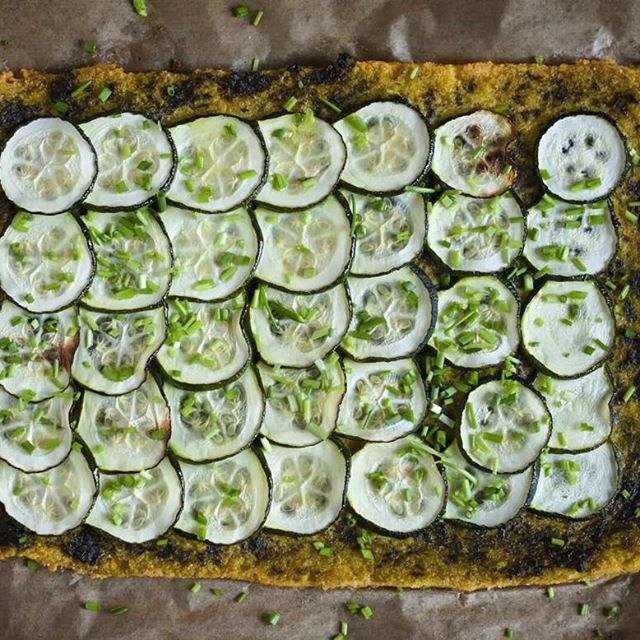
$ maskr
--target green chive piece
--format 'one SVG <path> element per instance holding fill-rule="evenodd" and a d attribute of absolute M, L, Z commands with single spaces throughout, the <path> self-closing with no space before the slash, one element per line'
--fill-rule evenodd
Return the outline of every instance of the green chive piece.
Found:
<path fill-rule="evenodd" d="M 582 603 L 580 606 L 579 611 L 579 615 L 585 617 L 583 616 L 587 616 L 589 612 L 590 606 L 588 603 Z"/>
<path fill-rule="evenodd" d="M 623 396 L 623 402 L 626 403 L 629 401 L 636 392 L 637 388 L 637 387 L 633 385 L 629 387 L 628 387 Z"/>
<path fill-rule="evenodd" d="M 91 54 L 95 54 L 97 51 L 97 46 L 95 42 L 91 41 L 84 41 L 83 46 L 84 51 L 87 53 Z"/>
<path fill-rule="evenodd" d="M 554 537 L 551 538 L 551 543 L 556 546 L 563 547 L 565 546 L 566 542 L 562 539 Z"/>
<path fill-rule="evenodd" d="M 555 591 L 553 587 L 552 586 L 548 586 L 546 589 L 546 595 L 549 600 L 551 600 L 555 598 Z"/>
<path fill-rule="evenodd" d="M 75 89 L 70 94 L 72 98 L 76 98 L 83 94 L 86 89 L 92 84 L 92 80 L 88 80 L 80 85 Z"/>
<path fill-rule="evenodd" d="M 244 5 L 240 5 L 235 8 L 234 12 L 234 16 L 240 18 L 248 16 L 249 12 L 248 6 Z"/>
<path fill-rule="evenodd" d="M 322 96 L 319 96 L 318 99 L 325 105 L 337 113 L 342 113 L 342 110 L 339 106 L 327 99 Z"/>
<path fill-rule="evenodd" d="M 242 603 L 246 600 L 248 596 L 248 592 L 246 591 L 242 591 L 236 596 L 235 601 L 238 603 Z"/>
<path fill-rule="evenodd" d="M 263 10 L 259 10 L 255 15 L 252 24 L 255 27 L 259 26 L 260 23 L 264 15 L 264 11 Z"/>
<path fill-rule="evenodd" d="M 283 107 L 287 112 L 291 112 L 295 107 L 298 102 L 297 98 L 293 96 L 292 96 L 284 103 Z"/>
<path fill-rule="evenodd" d="M 224 595 L 224 593 L 223 589 L 216 587 L 210 589 L 210 593 L 215 596 L 219 597 Z"/>
<path fill-rule="evenodd" d="M 113 93 L 111 88 L 107 87 L 103 87 L 99 93 L 97 97 L 99 101 L 104 103 L 105 102 L 109 99 L 112 94 Z"/>
<path fill-rule="evenodd" d="M 199 582 L 195 582 L 190 588 L 189 590 L 193 593 L 197 593 L 200 592 L 201 588 L 201 584 Z"/>
<path fill-rule="evenodd" d="M 128 612 L 128 607 L 126 606 L 117 606 L 110 609 L 109 613 L 113 615 L 120 615 L 124 614 Z"/>
<path fill-rule="evenodd" d="M 87 601 L 83 603 L 84 610 L 85 609 L 91 611 L 96 612 L 100 611 L 101 607 L 101 606 L 98 602 L 92 601 Z"/>
<path fill-rule="evenodd" d="M 143 17 L 147 17 L 147 11 L 146 4 L 145 0 L 132 0 L 133 7 L 135 11 L 138 15 Z"/>
<path fill-rule="evenodd" d="M 69 111 L 70 107 L 67 103 L 61 101 L 57 102 L 53 105 L 54 110 L 61 114 L 65 114 Z"/>
<path fill-rule="evenodd" d="M 509 638 L 514 638 L 514 633 L 512 629 L 508 627 L 504 629 L 504 637 Z"/>
<path fill-rule="evenodd" d="M 281 617 L 281 613 L 273 611 L 268 614 L 267 613 L 266 620 L 267 624 L 273 626 L 277 625 Z"/>

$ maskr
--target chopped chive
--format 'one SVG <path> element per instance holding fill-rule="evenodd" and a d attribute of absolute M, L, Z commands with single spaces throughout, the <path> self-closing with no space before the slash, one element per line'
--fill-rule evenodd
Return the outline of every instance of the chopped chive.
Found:
<path fill-rule="evenodd" d="M 91 41 L 84 41 L 83 46 L 84 51 L 87 53 L 91 54 L 95 54 L 97 51 L 97 46 L 95 42 Z"/>
<path fill-rule="evenodd" d="M 70 107 L 67 103 L 61 101 L 57 101 L 53 106 L 54 110 L 61 114 L 65 114 L 69 111 Z"/>
<path fill-rule="evenodd" d="M 215 596 L 219 597 L 224 595 L 224 593 L 223 589 L 216 587 L 210 589 L 210 593 Z"/>
<path fill-rule="evenodd" d="M 264 15 L 264 11 L 263 10 L 259 10 L 255 15 L 252 24 L 255 27 L 259 26 L 260 23 Z"/>
<path fill-rule="evenodd" d="M 274 626 L 277 625 L 281 617 L 280 613 L 274 611 L 270 613 L 266 616 L 266 620 L 267 624 Z"/>
<path fill-rule="evenodd" d="M 284 103 L 283 107 L 287 112 L 291 112 L 295 107 L 298 102 L 297 98 L 293 96 L 292 96 Z"/>
<path fill-rule="evenodd" d="M 637 224 L 639 219 L 638 215 L 632 212 L 627 209 L 624 214 L 625 219 L 633 223 L 633 224 Z"/>
<path fill-rule="evenodd" d="M 322 96 L 319 96 L 318 99 L 325 105 L 337 113 L 342 113 L 342 110 L 339 106 L 327 99 Z"/>
<path fill-rule="evenodd" d="M 551 544 L 556 545 L 554 546 L 564 547 L 566 543 L 565 542 L 563 539 L 552 537 L 551 540 Z"/>
<path fill-rule="evenodd" d="M 126 606 L 117 606 L 110 609 L 109 613 L 113 615 L 120 615 L 124 614 L 128 612 L 128 607 Z"/>
<path fill-rule="evenodd" d="M 504 637 L 509 638 L 514 638 L 514 633 L 512 629 L 508 627 L 504 629 Z"/>
<path fill-rule="evenodd" d="M 92 601 L 87 601 L 83 603 L 84 610 L 85 609 L 91 611 L 96 612 L 100 611 L 101 607 L 101 606 L 98 602 Z"/>
<path fill-rule="evenodd" d="M 147 12 L 146 4 L 145 0 L 132 0 L 133 7 L 136 13 L 140 16 L 145 17 L 148 15 Z"/>
<path fill-rule="evenodd" d="M 75 89 L 70 94 L 72 98 L 76 98 L 83 94 L 86 89 L 92 84 L 92 80 L 88 80 L 80 85 Z"/>
<path fill-rule="evenodd" d="M 583 617 L 588 615 L 590 607 L 588 603 L 582 603 L 580 606 L 579 611 L 579 615 Z"/>
<path fill-rule="evenodd" d="M 549 600 L 551 600 L 555 598 L 555 591 L 553 587 L 552 586 L 548 586 L 546 589 L 546 595 Z"/>
<path fill-rule="evenodd" d="M 234 12 L 234 16 L 240 18 L 248 16 L 249 12 L 248 6 L 244 5 L 240 5 L 235 8 Z"/>
<path fill-rule="evenodd" d="M 636 386 L 631 385 L 633 386 L 628 387 L 624 394 L 622 398 L 623 402 L 626 403 L 630 400 L 635 393 L 637 389 Z"/>
<path fill-rule="evenodd" d="M 242 591 L 237 595 L 235 599 L 236 603 L 242 603 L 246 600 L 248 596 L 248 592 L 246 591 Z"/>
<path fill-rule="evenodd" d="M 190 588 L 189 590 L 193 593 L 197 593 L 200 592 L 201 588 L 201 583 L 197 582 L 195 582 Z"/>
<path fill-rule="evenodd" d="M 112 94 L 112 89 L 108 87 L 104 86 L 101 90 L 97 96 L 98 100 L 104 103 L 105 102 L 109 99 Z"/>
<path fill-rule="evenodd" d="M 260 65 L 260 61 L 258 58 L 254 57 L 252 60 L 251 71 L 255 73 L 259 70 Z"/>

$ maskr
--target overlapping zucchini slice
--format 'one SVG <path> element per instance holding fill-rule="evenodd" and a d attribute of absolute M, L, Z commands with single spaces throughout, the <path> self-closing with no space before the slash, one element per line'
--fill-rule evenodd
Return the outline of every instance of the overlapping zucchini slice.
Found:
<path fill-rule="evenodd" d="M 252 125 L 238 118 L 226 115 L 219 115 L 199 118 L 173 127 L 169 129 L 177 151 L 177 169 L 168 189 L 167 197 L 179 206 L 210 213 L 229 211 L 240 206 L 253 197 L 263 182 L 268 162 L 262 138 Z"/>
<path fill-rule="evenodd" d="M 81 202 L 91 189 L 97 175 L 97 161 L 94 149 L 83 133 L 73 124 L 60 118 L 44 117 L 35 119 L 18 127 L 7 141 L 0 155 L 0 184 L 5 194 L 17 207 L 33 213 L 54 214 L 67 211 Z"/>
<path fill-rule="evenodd" d="M 180 461 L 179 465 L 184 481 L 184 507 L 175 527 L 196 537 L 217 544 L 232 544 L 247 538 L 257 531 L 265 521 L 271 498 L 271 488 L 269 479 L 261 461 L 254 451 L 247 449 L 221 461 L 197 464 Z"/>
<path fill-rule="evenodd" d="M 86 204 L 92 207 L 116 209 L 141 206 L 146 203 L 159 191 L 165 188 L 173 175 L 175 164 L 175 151 L 168 131 L 159 123 L 141 114 L 124 112 L 95 118 L 79 126 L 92 143 L 97 155 L 98 171 L 96 181 L 91 192 L 86 199 Z"/>
<path fill-rule="evenodd" d="M 347 282 L 354 309 L 347 335 L 341 343 L 342 348 L 352 357 L 357 360 L 380 359 L 391 360 L 410 356 L 417 352 L 428 340 L 435 324 L 436 312 L 436 294 L 432 284 L 425 274 L 416 268 L 404 267 L 384 275 L 369 277 L 350 277 Z"/>
<path fill-rule="evenodd" d="M 347 148 L 347 161 L 341 176 L 341 181 L 354 188 L 371 192 L 385 193 L 401 191 L 404 187 L 413 183 L 425 174 L 428 168 L 432 151 L 431 135 L 424 119 L 418 111 L 402 103 L 390 101 L 371 102 L 333 124 L 340 134 Z"/>
<path fill-rule="evenodd" d="M 346 149 L 341 137 L 331 125 L 324 121 L 315 117 L 310 110 L 304 113 L 288 114 L 258 122 L 268 150 L 269 158 L 269 170 L 267 180 L 257 196 L 258 201 L 278 209 L 302 209 L 310 207 L 326 198 L 336 186 L 346 160 Z"/>
<path fill-rule="evenodd" d="M 260 248 L 258 238 L 246 209 L 240 208 L 228 213 L 214 216 L 169 206 L 160 216 L 171 243 L 174 257 L 173 275 L 169 292 L 173 296 L 205 301 L 221 300 L 230 297 L 246 284 L 253 273 Z"/>
<path fill-rule="evenodd" d="M 56 215 L 38 215 L 19 212 L 13 218 L 0 239 L 0 285 L 7 296 L 24 308 L 37 313 L 56 311 L 68 306 L 80 298 L 92 279 L 94 271 L 94 260 L 83 228 L 75 217 L 67 212 Z"/>
<path fill-rule="evenodd" d="M 335 196 L 330 196 L 325 200 L 312 208 L 298 212 L 275 212 L 262 207 L 255 208 L 254 215 L 260 229 L 264 244 L 259 263 L 256 270 L 256 276 L 266 282 L 296 292 L 309 292 L 325 289 L 335 283 L 345 272 L 351 260 L 352 248 L 351 225 L 344 207 Z"/>
<path fill-rule="evenodd" d="M 215 385 L 228 380 L 242 371 L 250 359 L 251 351 L 241 324 L 241 319 L 245 298 L 243 292 L 236 297 L 220 303 L 209 303 L 191 302 L 185 299 L 172 299 L 168 306 L 169 311 L 167 337 L 156 356 L 157 361 L 167 375 L 178 383 L 196 388 Z"/>

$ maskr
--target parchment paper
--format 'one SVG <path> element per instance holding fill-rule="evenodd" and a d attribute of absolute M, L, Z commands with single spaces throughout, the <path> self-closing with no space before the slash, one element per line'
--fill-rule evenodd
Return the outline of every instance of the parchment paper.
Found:
<path fill-rule="evenodd" d="M 259 8 L 266 12 L 258 28 L 232 15 L 233 2 L 162 0 L 148 0 L 148 18 L 136 16 L 129 0 L 70 0 L 63 2 L 36 0 L 0 0 L 0 60 L 13 70 L 28 67 L 54 70 L 101 62 L 114 62 L 132 70 L 165 68 L 172 65 L 247 68 L 255 56 L 266 66 L 300 63 L 326 63 L 343 51 L 362 59 L 429 60 L 447 62 L 478 60 L 519 61 L 542 55 L 550 62 L 581 57 L 615 58 L 628 64 L 640 60 L 640 8 L 634 0 L 620 1 L 434 0 L 422 2 L 371 0 L 284 0 L 249 4 L 252 17 Z M 392 590 L 331 591 L 282 589 L 229 582 L 203 582 L 200 593 L 191 593 L 189 580 L 119 579 L 95 581 L 66 572 L 29 571 L 20 560 L 0 563 L 0 638 L 8 640 L 72 640 L 78 638 L 130 640 L 296 638 L 331 638 L 338 632 L 340 619 L 349 622 L 349 638 L 484 640 L 504 637 L 504 629 L 513 628 L 516 638 L 571 640 L 594 637 L 596 628 L 607 638 L 626 639 L 640 638 L 640 575 L 595 584 L 557 587 L 555 600 L 548 600 L 543 589 L 518 589 L 468 594 L 437 590 L 397 593 Z M 368 620 L 348 613 L 345 602 L 356 602 L 372 606 L 374 616 Z M 96 614 L 81 608 L 85 600 L 100 601 L 104 610 Z M 272 610 L 282 614 L 277 627 L 267 626 L 263 617 Z M 82 41 L 96 41 L 99 53 L 93 55 L 83 52 Z M 109 615 L 108 608 L 125 604 L 130 610 L 121 616 Z M 623 602 L 617 618 L 607 619 L 605 609 Z M 250 596 L 241 604 L 233 597 L 246 588 Z M 223 588 L 225 596 L 215 597 L 208 590 L 214 586 Z M 589 615 L 579 616 L 580 603 L 590 603 Z"/>

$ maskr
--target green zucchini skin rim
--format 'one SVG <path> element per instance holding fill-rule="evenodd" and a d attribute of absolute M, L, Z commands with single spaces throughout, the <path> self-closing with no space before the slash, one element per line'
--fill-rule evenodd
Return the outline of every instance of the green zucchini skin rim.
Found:
<path fill-rule="evenodd" d="M 172 431 L 171 416 L 173 415 L 170 404 L 167 399 L 163 387 L 165 382 L 183 391 L 189 391 L 194 393 L 215 390 L 232 383 L 236 381 L 245 373 L 249 370 L 253 372 L 260 390 L 263 395 L 262 410 L 253 437 L 244 445 L 234 453 L 211 460 L 195 461 L 180 455 L 170 446 L 170 436 L 167 442 L 166 455 L 170 452 L 173 457 L 177 460 L 192 464 L 209 464 L 225 460 L 245 450 L 255 446 L 257 440 L 260 435 L 260 430 L 266 409 L 266 399 L 259 375 L 256 370 L 256 366 L 251 357 L 248 363 L 241 372 L 235 375 L 227 381 L 220 383 L 213 387 L 196 389 L 192 388 L 179 387 L 173 379 L 167 377 L 163 377 L 160 372 L 154 372 L 154 376 L 161 381 L 157 383 L 168 406 L 170 421 L 170 435 Z"/>
<path fill-rule="evenodd" d="M 169 175 L 163 184 L 157 189 L 153 191 L 149 197 L 144 202 L 134 205 L 116 206 L 116 207 L 101 205 L 84 205 L 84 200 L 90 193 L 85 194 L 83 201 L 83 205 L 86 209 L 104 212 L 135 211 L 146 206 L 151 206 L 156 200 L 158 193 L 166 193 L 175 176 L 177 169 L 178 161 L 177 150 L 171 134 L 168 128 L 161 121 L 150 117 L 146 114 L 138 111 L 113 109 L 85 119 L 73 124 L 79 126 L 101 117 L 114 117 L 125 113 L 133 115 L 141 116 L 153 122 L 154 125 L 160 127 L 167 139 L 171 148 L 172 162 L 172 166 Z M 96 154 L 96 164 L 97 162 L 97 152 Z"/>
<path fill-rule="evenodd" d="M 611 348 L 607 350 L 606 354 L 594 364 L 574 375 L 566 376 L 561 376 L 547 368 L 544 364 L 535 359 L 526 346 L 521 328 L 520 333 L 520 350 L 528 362 L 539 372 L 547 375 L 550 377 L 565 380 L 570 380 L 582 377 L 607 364 L 613 354 L 615 341 L 618 337 L 617 332 L 617 325 L 614 310 L 614 306 L 607 293 L 604 287 L 595 276 L 587 274 L 585 275 L 562 279 L 558 278 L 562 283 L 577 282 L 591 282 L 595 285 L 602 296 L 609 311 L 613 327 L 614 341 Z M 532 291 L 528 301 L 524 308 L 520 317 L 520 328 L 522 325 L 522 321 L 527 308 L 534 296 L 538 294 L 540 290 L 546 283 L 556 281 L 556 276 L 549 279 L 542 279 L 539 285 Z M 614 384 L 614 396 L 616 388 Z"/>
<path fill-rule="evenodd" d="M 269 171 L 269 166 L 270 160 L 267 146 L 256 122 L 239 116 L 226 113 L 203 113 L 176 123 L 172 126 L 178 126 L 188 124 L 198 119 L 222 116 L 236 119 L 249 126 L 257 137 L 264 153 L 265 157 L 265 161 L 261 178 L 252 192 L 245 198 L 228 209 L 212 212 L 192 206 L 188 206 L 172 199 L 168 196 L 169 188 L 173 181 L 179 160 L 177 148 L 171 135 L 171 140 L 176 150 L 176 160 L 174 164 L 175 169 L 171 181 L 167 183 L 166 188 L 158 191 L 166 196 L 168 203 L 178 208 L 213 216 L 230 212 L 239 207 L 247 207 L 248 204 L 256 200 L 256 196 L 265 184 Z M 153 202 L 158 194 L 154 194 Z"/>
<path fill-rule="evenodd" d="M 587 206 L 592 203 L 606 201 L 609 211 L 612 225 L 615 237 L 615 243 L 614 252 L 605 265 L 598 272 L 570 276 L 555 274 L 548 274 L 548 277 L 555 280 L 578 280 L 587 276 L 596 277 L 606 272 L 612 262 L 618 254 L 620 246 L 620 230 L 621 226 L 612 201 L 611 194 L 608 197 L 595 200 L 591 203 L 573 203 L 576 204 L 586 204 Z M 537 207 L 537 203 L 531 207 L 523 209 L 526 225 L 523 246 L 519 256 L 533 269 L 537 271 L 539 269 L 533 265 L 524 253 L 524 246 L 528 238 L 526 235 L 528 228 L 529 209 Z M 569 203 L 569 201 L 563 200 L 563 202 Z M 557 200 L 556 196 L 551 197 Z"/>
<path fill-rule="evenodd" d="M 502 197 L 509 193 L 511 197 L 515 200 L 522 216 L 522 222 L 523 234 L 521 247 L 513 255 L 510 263 L 498 270 L 493 270 L 488 272 L 484 272 L 476 270 L 454 269 L 445 263 L 430 246 L 427 239 L 428 235 L 429 221 L 430 214 L 428 209 L 426 215 L 427 221 L 426 225 L 427 231 L 425 238 L 424 246 L 429 256 L 434 259 L 439 267 L 453 276 L 459 277 L 476 276 L 480 277 L 489 276 L 498 276 L 510 272 L 513 268 L 517 260 L 523 257 L 525 243 L 527 239 L 528 227 L 528 212 L 521 199 L 516 193 L 509 188 L 500 194 L 486 198 L 481 198 L 460 193 L 460 195 L 480 200 L 488 201 L 496 197 Z M 438 195 L 443 196 L 447 191 L 443 191 Z"/>
<path fill-rule="evenodd" d="M 86 285 L 78 294 L 76 298 L 68 304 L 57 307 L 52 311 L 42 312 L 32 312 L 24 306 L 24 302 L 19 301 L 15 299 L 6 292 L 4 288 L 1 288 L 1 292 L 5 297 L 23 310 L 28 313 L 40 314 L 55 313 L 62 311 L 71 307 L 80 305 L 83 297 L 89 290 L 93 282 L 97 267 L 96 255 L 94 245 L 87 228 L 81 216 L 78 214 L 76 208 L 73 211 L 63 212 L 56 214 L 31 214 L 34 215 L 46 215 L 52 218 L 68 212 L 78 224 L 82 234 L 87 244 L 89 251 L 91 263 L 91 275 Z M 0 235 L 2 237 L 15 217 L 20 214 L 17 210 L 7 222 L 4 229 Z"/>
<path fill-rule="evenodd" d="M 332 127 L 338 121 L 356 113 L 360 109 L 375 103 L 389 102 L 401 105 L 409 108 L 416 112 L 424 124 L 427 130 L 429 138 L 429 148 L 427 160 L 422 170 L 414 180 L 400 189 L 387 191 L 370 191 L 354 185 L 340 178 L 338 182 L 339 186 L 363 195 L 372 195 L 378 197 L 390 197 L 401 194 L 406 192 L 406 187 L 417 185 L 427 177 L 431 168 L 434 151 L 434 130 L 429 124 L 424 114 L 408 100 L 400 96 L 388 96 L 387 99 L 378 99 L 370 100 L 360 103 L 348 111 L 344 111 L 335 119 L 331 123 Z M 343 143 L 348 154 L 348 150 L 343 139 Z"/>
<path fill-rule="evenodd" d="M 622 487 L 623 473 L 621 455 L 619 451 L 609 437 L 600 446 L 609 445 L 613 451 L 616 464 L 616 489 L 608 502 L 599 509 L 588 515 L 584 516 L 571 516 L 564 514 L 536 509 L 531 506 L 527 507 L 528 511 L 536 515 L 543 517 L 550 517 L 570 523 L 582 522 L 587 521 L 599 516 L 608 515 L 612 508 L 615 501 L 620 494 Z M 550 452 L 571 455 L 571 454 L 584 453 L 590 450 L 572 452 L 564 451 L 559 452 L 550 450 Z"/>
<path fill-rule="evenodd" d="M 340 508 L 335 517 L 332 521 L 315 532 L 309 533 L 300 533 L 269 527 L 263 525 L 263 530 L 279 535 L 291 538 L 308 538 L 312 536 L 316 536 L 332 526 L 340 519 L 344 512 L 347 505 L 346 494 L 351 472 L 351 454 L 347 446 L 332 434 L 321 442 L 331 441 L 338 449 L 345 459 L 345 477 L 341 500 Z M 304 449 L 304 447 L 294 447 L 273 443 L 277 446 L 295 451 L 299 451 Z M 275 482 L 272 481 L 273 488 L 275 489 Z M 268 476 L 272 477 L 270 471 Z"/>
<path fill-rule="evenodd" d="M 514 471 L 506 472 L 498 472 L 498 475 L 515 475 L 523 472 L 538 461 L 540 453 L 546 449 L 550 439 L 553 427 L 553 419 L 545 399 L 542 394 L 524 379 L 517 376 L 512 376 L 506 381 L 515 381 L 519 383 L 528 390 L 534 393 L 542 403 L 546 411 L 549 418 L 546 440 L 535 460 L 524 467 Z M 492 473 L 492 469 L 483 466 L 473 459 L 464 447 L 463 440 L 461 436 L 462 418 L 464 414 L 464 408 L 468 401 L 468 394 L 459 417 L 456 421 L 455 428 L 455 436 L 460 452 L 468 463 L 484 472 Z M 497 377 L 493 377 L 484 381 L 472 390 L 475 390 L 488 383 L 497 381 L 502 382 L 501 378 Z"/>
<path fill-rule="evenodd" d="M 487 111 L 499 116 L 501 116 L 508 120 L 512 126 L 513 137 L 505 144 L 505 155 L 508 160 L 509 154 L 509 147 L 518 140 L 517 132 L 517 128 L 513 119 L 504 113 L 500 113 L 490 108 L 484 108 L 480 107 L 467 110 L 458 114 L 444 119 L 435 126 L 433 130 L 433 147 L 435 151 L 435 136 L 437 135 L 438 129 L 452 121 L 461 117 L 472 115 L 479 111 Z M 431 166 L 431 173 L 435 178 L 437 183 L 441 188 L 439 193 L 443 193 L 450 190 L 458 191 L 460 194 L 475 198 L 488 200 L 498 195 L 502 195 L 508 191 L 512 190 L 517 178 L 517 166 L 512 165 L 511 177 L 511 181 L 505 190 L 486 196 L 475 196 L 465 191 L 455 189 L 442 180 L 442 179 Z"/>
<path fill-rule="evenodd" d="M 170 264 L 169 267 L 168 285 L 166 290 L 160 299 L 152 304 L 145 305 L 140 307 L 128 308 L 120 310 L 114 310 L 96 306 L 89 306 L 81 297 L 77 299 L 77 305 L 88 311 L 101 313 L 118 315 L 152 310 L 160 306 L 165 304 L 169 297 L 169 292 L 173 278 L 173 269 L 175 258 L 172 244 L 160 216 L 155 210 L 150 208 L 147 212 L 159 226 L 162 233 L 167 241 Z M 94 262 L 94 274 L 87 290 L 89 289 L 95 277 L 97 254 L 93 242 L 90 246 Z M 128 211 L 136 210 L 143 207 L 136 207 L 135 209 L 123 210 L 124 214 Z M 90 215 L 91 209 L 86 209 L 85 216 Z M 98 211 L 101 213 L 109 213 L 109 211 Z"/>
<path fill-rule="evenodd" d="M 214 546 L 229 547 L 246 541 L 259 534 L 265 527 L 265 523 L 269 513 L 273 500 L 273 479 L 261 449 L 251 443 L 233 455 L 211 461 L 194 462 L 180 457 L 173 453 L 176 461 L 183 461 L 189 464 L 203 466 L 212 464 L 212 462 L 220 462 L 240 453 L 249 450 L 256 455 L 263 470 L 267 481 L 268 493 L 268 501 L 264 516 L 259 526 L 251 533 L 243 538 L 231 543 L 213 542 L 206 540 L 199 540 L 196 534 L 190 533 L 177 528 L 174 523 L 170 530 L 176 534 L 186 539 L 206 544 L 210 546 Z M 184 509 L 185 501 L 184 497 L 185 483 L 181 473 L 179 473 L 180 478 L 183 485 L 183 494 L 182 507 L 178 516 L 176 523 Z M 297 536 L 303 534 L 291 534 Z"/>
<path fill-rule="evenodd" d="M 254 213 L 257 207 L 267 208 L 262 204 L 255 201 L 250 204 L 248 208 L 251 219 L 259 239 L 259 250 L 253 267 L 250 275 L 245 282 L 245 287 L 253 275 L 257 283 L 295 295 L 303 295 L 306 293 L 322 293 L 327 291 L 337 285 L 345 283 L 347 279 L 351 274 L 351 268 L 355 257 L 356 245 L 356 238 L 350 229 L 350 236 L 351 240 L 348 261 L 341 275 L 331 283 L 325 286 L 309 291 L 296 291 L 289 289 L 282 285 L 274 284 L 264 279 L 254 275 L 262 255 L 265 242 L 263 235 Z M 312 205 L 309 209 L 318 206 L 328 198 L 333 197 L 337 200 L 343 209 L 352 229 L 353 222 L 353 218 L 351 210 L 343 195 L 339 191 L 334 190 L 316 205 Z M 268 210 L 274 211 L 277 216 L 279 212 L 284 214 L 301 213 L 307 210 L 307 208 L 304 209 L 292 211 L 283 209 L 278 210 L 272 209 Z"/>
<path fill-rule="evenodd" d="M 622 133 L 614 120 L 607 114 L 601 112 L 590 110 L 586 110 L 578 111 L 574 110 L 562 114 L 549 121 L 541 131 L 533 150 L 533 157 L 535 165 L 535 173 L 539 181 L 539 185 L 544 192 L 549 194 L 552 198 L 573 204 L 591 204 L 605 200 L 609 201 L 612 195 L 620 186 L 624 180 L 632 165 L 629 154 L 629 149 L 627 137 Z M 583 199 L 575 200 L 564 198 L 556 194 L 547 187 L 540 173 L 539 152 L 539 145 L 542 138 L 553 125 L 558 121 L 567 117 L 575 116 L 584 115 L 594 116 L 607 121 L 616 131 L 622 140 L 625 153 L 625 163 L 619 179 L 609 192 L 602 197 L 594 198 L 587 200 Z M 612 219 L 615 217 L 613 208 L 611 208 Z"/>
<path fill-rule="evenodd" d="M 420 354 L 426 349 L 435 329 L 438 313 L 438 291 L 436 286 L 431 280 L 429 276 L 417 265 L 413 261 L 403 266 L 393 269 L 384 274 L 380 274 L 372 276 L 364 275 L 352 275 L 351 277 L 355 279 L 360 279 L 375 278 L 387 275 L 395 271 L 402 269 L 407 269 L 411 270 L 421 282 L 427 291 L 431 305 L 431 324 L 424 339 L 416 347 L 411 353 L 401 357 L 374 357 L 356 358 L 342 346 L 342 341 L 349 331 L 349 327 L 336 348 L 340 351 L 341 357 L 346 357 L 356 361 L 365 363 L 378 361 L 385 362 L 389 362 L 409 358 L 415 361 Z M 348 287 L 346 286 L 349 300 L 351 300 Z M 353 304 L 352 306 L 352 317 L 353 315 Z"/>
<path fill-rule="evenodd" d="M 78 207 L 83 204 L 85 200 L 94 188 L 98 173 L 98 167 L 97 154 L 93 145 L 88 137 L 80 128 L 77 122 L 61 114 L 57 114 L 52 116 L 48 115 L 35 116 L 22 121 L 8 131 L 6 136 L 0 145 L 0 155 L 3 153 L 8 142 L 18 130 L 38 120 L 52 118 L 57 118 L 73 126 L 76 131 L 84 140 L 89 146 L 93 153 L 94 176 L 89 185 L 79 198 L 70 205 L 65 211 L 69 211 Z M 10 200 L 12 206 L 16 207 L 19 210 L 34 214 L 47 215 L 56 215 L 40 211 L 27 209 L 23 207 L 19 207 Z"/>

